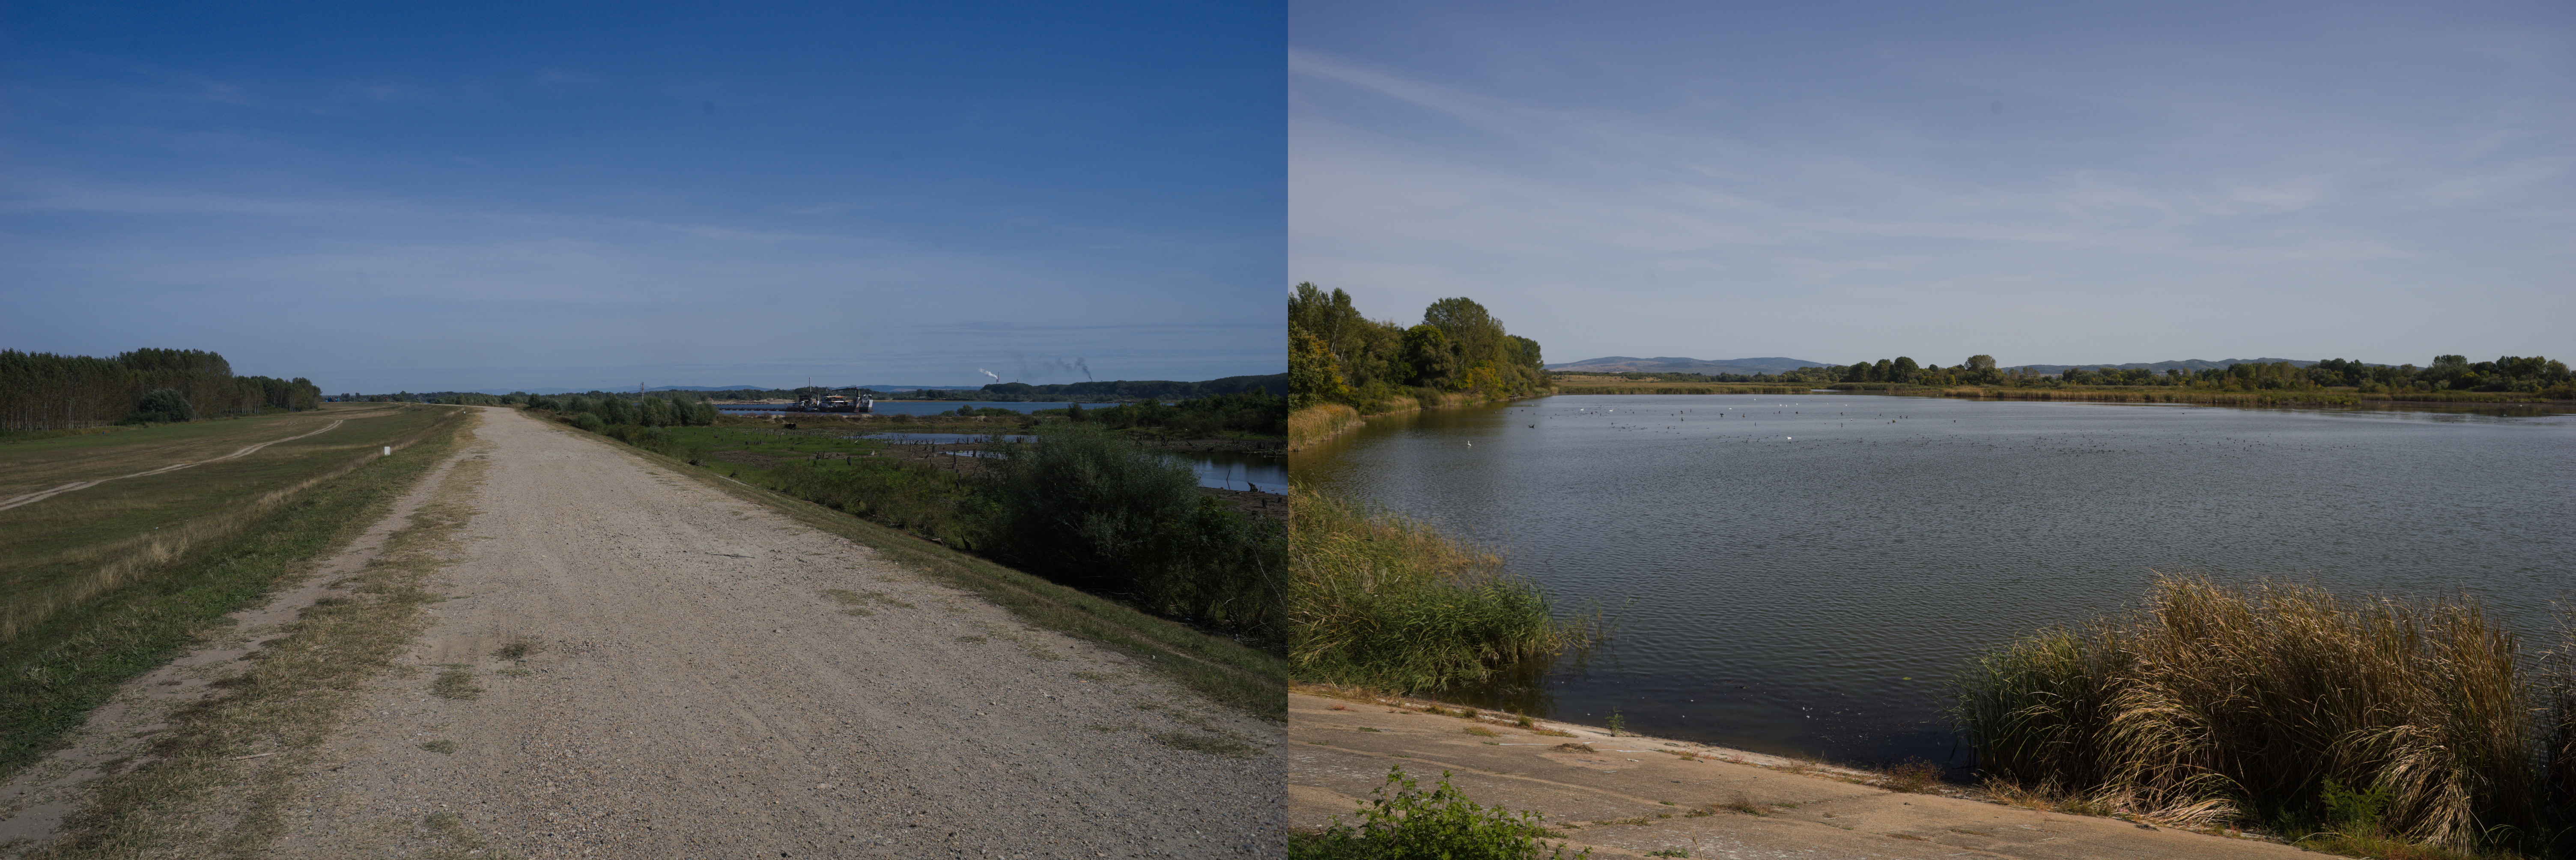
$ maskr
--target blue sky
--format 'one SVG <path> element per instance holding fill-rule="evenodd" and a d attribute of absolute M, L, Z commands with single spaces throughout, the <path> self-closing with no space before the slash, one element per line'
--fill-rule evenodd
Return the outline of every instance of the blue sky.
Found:
<path fill-rule="evenodd" d="M 1285 369 L 1279 286 L 1285 267 L 1284 7 L 1276 3 L 132 4 L 7 2 L 0 16 L 0 77 L 9 114 L 0 136 L 0 347 L 98 356 L 144 346 L 216 349 L 241 373 L 310 377 L 330 392 L 570 386 L 874 383 L 982 384 L 984 368 L 1007 380 L 1200 379 Z"/>
<path fill-rule="evenodd" d="M 2279 357 L 2425 363 L 2434 355 L 2576 355 L 2576 7 L 2566 3 L 1397 3 L 1300 0 L 1289 11 L 1290 278 L 1349 290 L 1371 316 L 1413 322 L 1439 296 L 1473 296 L 1557 362 L 1601 356 L 1793 357 L 1838 363 L 1903 355 L 1948 365 L 1985 352 L 2008 364 Z"/>

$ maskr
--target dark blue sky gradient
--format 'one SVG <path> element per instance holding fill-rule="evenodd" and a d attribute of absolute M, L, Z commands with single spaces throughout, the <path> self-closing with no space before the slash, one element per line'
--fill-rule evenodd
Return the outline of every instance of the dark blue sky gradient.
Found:
<path fill-rule="evenodd" d="M 0 26 L 10 121 L 0 128 L 0 293 L 8 302 L 0 343 L 22 349 L 102 355 L 146 345 L 219 349 L 243 372 L 311 376 L 328 391 L 590 385 L 985 381 L 978 368 L 1034 382 L 1080 380 L 1079 358 L 1100 378 L 1202 378 L 1282 369 L 1277 288 L 1285 268 L 1284 8 L 1277 4 L 534 4 L 440 4 L 430 7 L 10 4 Z"/>

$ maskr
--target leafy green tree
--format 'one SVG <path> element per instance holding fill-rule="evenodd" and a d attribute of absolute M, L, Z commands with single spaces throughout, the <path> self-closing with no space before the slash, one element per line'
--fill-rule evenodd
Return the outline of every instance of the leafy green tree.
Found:
<path fill-rule="evenodd" d="M 152 390 L 142 398 L 133 413 L 134 419 L 160 423 L 174 423 L 190 421 L 195 417 L 195 409 L 178 390 L 167 388 Z"/>
<path fill-rule="evenodd" d="M 1901 356 L 1895 359 L 1890 369 L 1890 381 L 1908 383 L 1914 382 L 1921 372 L 1920 366 L 1912 358 Z"/>
<path fill-rule="evenodd" d="M 1350 396 L 1349 388 L 1340 369 L 1322 338 L 1305 329 L 1292 329 L 1289 362 L 1291 408 L 1303 408 L 1326 402 L 1338 402 Z"/>
<path fill-rule="evenodd" d="M 1457 349 L 1445 329 L 1426 323 L 1407 330 L 1404 337 L 1404 357 L 1414 373 L 1409 383 L 1426 387 L 1447 388 L 1453 384 L 1463 368 Z"/>

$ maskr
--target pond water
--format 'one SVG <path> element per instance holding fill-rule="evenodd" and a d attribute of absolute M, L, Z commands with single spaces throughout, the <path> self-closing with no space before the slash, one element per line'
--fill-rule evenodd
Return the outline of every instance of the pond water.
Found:
<path fill-rule="evenodd" d="M 1070 403 L 1061 402 L 911 401 L 881 400 L 873 402 L 874 415 L 929 415 L 944 412 L 953 412 L 961 406 L 1007 409 L 1024 414 L 1037 410 L 1066 408 Z M 746 415 L 800 415 L 817 413 L 798 413 L 784 411 L 781 405 L 730 405 L 720 404 L 716 407 L 725 414 Z M 1120 405 L 1115 403 L 1083 403 L 1084 409 L 1096 409 Z M 848 413 L 819 413 L 827 415 Z"/>
<path fill-rule="evenodd" d="M 1528 706 L 1599 725 L 1615 706 L 1633 729 L 1763 751 L 1882 763 L 1914 756 L 1964 763 L 1940 717 L 1944 681 L 1978 651 L 2039 629 L 2133 607 L 2157 571 L 2238 582 L 2273 576 L 2321 583 L 2343 593 L 2425 597 L 2470 593 L 2522 636 L 2527 652 L 2550 644 L 2552 601 L 2576 603 L 2576 417 L 1977 401 L 1829 394 L 1824 395 L 1568 396 L 1382 420 L 1292 458 L 1294 478 L 1417 515 L 1499 548 L 1565 604 L 1595 603 L 1615 619 L 1617 635 L 1585 664 L 1559 663 L 1534 685 L 1467 696 L 1484 706 Z"/>

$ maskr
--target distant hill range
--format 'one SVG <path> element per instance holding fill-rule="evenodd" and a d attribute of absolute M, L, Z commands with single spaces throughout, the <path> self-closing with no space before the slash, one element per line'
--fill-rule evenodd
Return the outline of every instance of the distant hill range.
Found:
<path fill-rule="evenodd" d="M 1016 382 L 985 385 L 975 391 L 992 399 L 1006 401 L 1181 399 L 1259 390 L 1283 397 L 1288 393 L 1287 373 L 1265 375 L 1236 376 L 1197 382 L 1167 381 L 1093 381 L 1067 384 L 1031 385 Z"/>
<path fill-rule="evenodd" d="M 2160 373 L 2167 370 L 2178 369 L 2189 371 L 2223 369 L 2238 364 L 2272 364 L 2285 362 L 2298 367 L 2308 367 L 2320 363 L 2315 360 L 2299 360 L 2276 358 L 2257 358 L 2253 359 L 2229 359 L 2214 361 L 2196 359 L 2147 363 L 2126 363 L 2122 364 L 2094 363 L 2062 365 L 2042 364 L 2030 364 L 2007 367 L 2003 369 L 2017 368 L 2041 374 L 2059 374 L 2069 369 L 2080 368 L 2090 370 L 2117 369 L 2146 369 Z"/>
<path fill-rule="evenodd" d="M 1576 373 L 1623 373 L 1630 372 L 1663 373 L 1734 374 L 1744 375 L 1777 374 L 1800 368 L 1826 366 L 1822 363 L 1783 357 L 1769 357 L 1707 360 L 1683 357 L 1640 358 L 1620 356 L 1611 356 L 1567 363 L 1545 365 L 1549 371 Z"/>

